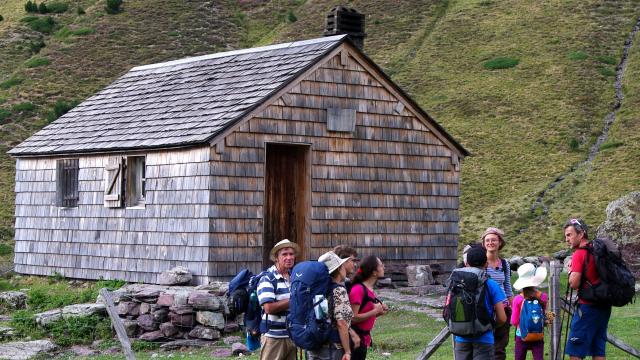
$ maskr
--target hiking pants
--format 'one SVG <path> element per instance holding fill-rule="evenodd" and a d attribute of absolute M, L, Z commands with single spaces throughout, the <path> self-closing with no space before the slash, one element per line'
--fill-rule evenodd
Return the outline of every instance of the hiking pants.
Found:
<path fill-rule="evenodd" d="M 506 347 L 507 347 L 510 335 L 510 329 L 511 307 L 505 308 L 505 312 L 507 316 L 507 322 L 502 326 L 494 329 L 494 342 L 495 360 L 506 360 Z"/>
<path fill-rule="evenodd" d="M 527 351 L 532 350 L 533 360 L 543 360 L 544 356 L 544 341 L 526 342 L 522 341 L 520 337 L 516 335 L 515 338 L 515 360 L 526 360 Z"/>
<path fill-rule="evenodd" d="M 455 360 L 495 360 L 494 348 L 493 344 L 480 343 L 462 342 L 457 342 L 456 340 L 454 347 L 454 356 Z"/>
<path fill-rule="evenodd" d="M 261 345 L 260 360 L 296 360 L 296 347 L 290 338 L 276 338 L 268 337 L 265 335 L 261 335 Z"/>

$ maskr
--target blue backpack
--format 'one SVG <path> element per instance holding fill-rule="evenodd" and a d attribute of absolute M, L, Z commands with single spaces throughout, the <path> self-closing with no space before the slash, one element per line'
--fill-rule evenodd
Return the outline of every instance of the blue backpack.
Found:
<path fill-rule="evenodd" d="M 332 302 L 330 294 L 337 285 L 332 281 L 327 269 L 323 263 L 315 261 L 306 261 L 296 265 L 292 271 L 289 304 L 289 313 L 287 317 L 287 326 L 290 337 L 295 345 L 306 350 L 315 350 L 328 342 L 334 335 L 329 316 L 320 309 L 320 305 L 328 299 L 330 308 Z"/>
<path fill-rule="evenodd" d="M 545 317 L 544 310 L 542 306 L 542 302 L 540 299 L 540 293 L 538 293 L 534 299 L 524 299 L 520 314 L 519 326 L 521 339 L 525 342 L 532 342 L 539 341 L 544 339 L 544 325 Z"/>
<path fill-rule="evenodd" d="M 229 282 L 229 286 L 227 294 L 227 304 L 229 311 L 229 318 L 233 319 L 242 313 L 245 313 L 249 304 L 249 296 L 248 287 L 250 280 L 254 275 L 247 269 L 243 269 Z"/>

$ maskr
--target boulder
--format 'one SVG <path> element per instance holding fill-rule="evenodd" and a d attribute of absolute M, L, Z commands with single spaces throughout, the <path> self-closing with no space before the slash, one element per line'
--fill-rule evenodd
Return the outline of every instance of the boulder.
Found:
<path fill-rule="evenodd" d="M 170 306 L 170 311 L 174 313 L 182 315 L 183 314 L 188 314 L 196 312 L 192 306 L 172 306 L 171 308 Z"/>
<path fill-rule="evenodd" d="M 151 304 L 146 303 L 142 303 L 140 304 L 139 313 L 142 314 L 149 314 L 151 311 Z"/>
<path fill-rule="evenodd" d="M 160 346 L 161 349 L 168 350 L 174 350 L 179 349 L 183 347 L 211 347 L 214 343 L 210 341 L 207 341 L 199 339 L 180 339 L 182 340 L 177 340 L 166 343 Z"/>
<path fill-rule="evenodd" d="M 127 336 L 131 338 L 136 337 L 138 333 L 138 321 L 136 320 L 122 319 L 122 322 L 126 332 Z"/>
<path fill-rule="evenodd" d="M 228 287 L 229 283 L 227 282 L 217 281 L 213 281 L 208 284 L 206 284 L 200 285 L 195 288 L 195 290 L 202 290 L 213 293 L 219 296 L 223 296 L 227 291 L 228 293 Z"/>
<path fill-rule="evenodd" d="M 556 252 L 552 255 L 552 257 L 558 260 L 564 261 L 566 258 L 572 254 L 572 250 L 567 248 Z"/>
<path fill-rule="evenodd" d="M 224 302 L 221 297 L 209 293 L 196 291 L 190 294 L 188 300 L 188 304 L 199 310 L 219 310 L 223 309 L 223 304 Z"/>
<path fill-rule="evenodd" d="M 27 296 L 26 293 L 18 291 L 7 291 L 5 292 L 0 292 L 0 314 L 4 308 L 4 310 L 17 310 L 26 308 L 26 300 Z"/>
<path fill-rule="evenodd" d="M 193 313 L 179 314 L 172 312 L 170 313 L 169 314 L 170 322 L 174 325 L 178 327 L 186 327 L 190 328 L 194 326 L 195 326 L 196 322 L 195 314 Z"/>
<path fill-rule="evenodd" d="M 434 281 L 431 269 L 429 265 L 410 265 L 405 268 L 407 278 L 407 282 L 409 287 L 413 287 L 429 285 L 433 284 Z"/>
<path fill-rule="evenodd" d="M 15 329 L 5 326 L 0 326 L 0 340 L 10 338 L 16 335 L 16 333 Z"/>
<path fill-rule="evenodd" d="M 123 287 L 123 288 L 110 292 L 111 298 L 114 304 L 117 304 L 123 301 L 130 299 L 132 295 L 130 292 Z M 106 302 L 100 293 L 97 297 L 96 303 L 105 304 L 106 306 Z"/>
<path fill-rule="evenodd" d="M 167 321 L 168 319 L 169 310 L 165 308 L 161 308 L 151 312 L 151 314 L 153 317 L 154 322 L 159 323 L 157 324 L 162 323 Z"/>
<path fill-rule="evenodd" d="M 158 278 L 158 283 L 164 285 L 179 285 L 186 284 L 190 283 L 192 279 L 192 275 L 190 271 L 186 268 L 182 266 L 178 266 L 166 271 L 161 273 Z"/>
<path fill-rule="evenodd" d="M 48 311 L 41 313 L 35 314 L 35 319 L 37 324 L 42 327 L 45 327 L 54 322 L 58 320 L 62 319 L 62 310 L 60 309 L 55 309 L 53 310 Z"/>
<path fill-rule="evenodd" d="M 640 243 L 640 191 L 634 191 L 608 204 L 606 211 L 606 220 L 597 229 L 597 237 L 607 236 L 611 237 L 617 244 L 622 245 L 632 243 Z"/>
<path fill-rule="evenodd" d="M 76 304 L 67 306 L 62 309 L 62 314 L 63 318 L 78 317 L 87 317 L 96 314 L 102 315 L 106 313 L 106 306 L 102 304 L 91 303 L 89 304 Z"/>
<path fill-rule="evenodd" d="M 232 354 L 237 356 L 238 355 L 242 354 L 245 355 L 249 354 L 250 352 L 244 343 L 236 342 L 231 345 Z"/>
<path fill-rule="evenodd" d="M 230 345 L 236 342 L 240 342 L 243 341 L 242 337 L 238 336 L 228 336 L 224 338 L 223 339 L 224 344 L 229 345 Z"/>
<path fill-rule="evenodd" d="M 144 340 L 152 342 L 161 341 L 165 341 L 166 339 L 163 333 L 159 330 L 155 331 L 149 332 L 142 334 L 139 338 L 140 340 Z"/>
<path fill-rule="evenodd" d="M 220 332 L 213 328 L 202 326 L 203 325 L 198 325 L 191 330 L 188 335 L 192 338 L 196 338 L 208 340 L 218 340 L 221 336 Z"/>
<path fill-rule="evenodd" d="M 122 301 L 117 305 L 116 310 L 119 316 L 132 316 L 137 317 L 140 313 L 140 303 L 129 301 Z"/>
<path fill-rule="evenodd" d="M 177 327 L 170 322 L 166 322 L 161 324 L 160 324 L 159 328 L 162 333 L 168 338 L 174 337 L 174 336 L 178 334 L 179 330 Z"/>
<path fill-rule="evenodd" d="M 91 356 L 98 355 L 99 353 L 98 351 L 85 346 L 83 346 L 75 345 L 71 347 L 71 351 L 77 356 L 85 358 Z"/>
<path fill-rule="evenodd" d="M 232 333 L 236 332 L 240 330 L 240 327 L 238 323 L 236 322 L 226 322 L 224 325 L 224 329 L 223 331 L 225 334 Z"/>
<path fill-rule="evenodd" d="M 188 300 L 190 292 L 188 291 L 176 291 L 173 295 L 173 306 L 185 306 L 188 304 Z"/>
<path fill-rule="evenodd" d="M 149 286 L 142 289 L 133 295 L 134 299 L 135 299 L 141 302 L 152 303 L 156 303 L 159 296 L 165 289 L 154 286 Z"/>
<path fill-rule="evenodd" d="M 225 327 L 225 321 L 222 313 L 213 312 L 207 311 L 198 311 L 196 314 L 196 321 L 201 324 L 206 326 L 215 328 L 222 331 Z"/>
<path fill-rule="evenodd" d="M 152 314 L 143 314 L 138 317 L 137 322 L 139 327 L 143 329 L 145 331 L 154 331 L 159 329 L 159 323 L 155 322 Z"/>
<path fill-rule="evenodd" d="M 511 258 L 507 259 L 507 260 L 512 271 L 517 271 L 517 268 L 525 263 L 524 259 L 520 256 L 512 256 Z"/>
<path fill-rule="evenodd" d="M 231 357 L 233 354 L 231 349 L 229 348 L 221 347 L 215 349 L 210 353 L 211 357 L 216 358 L 220 358 Z"/>
<path fill-rule="evenodd" d="M 541 264 L 540 258 L 536 256 L 528 256 L 530 257 L 526 257 L 523 259 L 526 263 L 530 263 L 536 266 L 540 266 Z"/>
<path fill-rule="evenodd" d="M 162 306 L 166 306 L 169 307 L 174 305 L 174 294 L 170 294 L 164 293 L 165 294 L 161 294 L 158 298 L 157 304 Z"/>
<path fill-rule="evenodd" d="M 16 342 L 6 343 L 0 343 L 0 352 L 2 359 L 25 360 L 38 356 L 42 357 L 45 354 L 55 351 L 57 348 L 55 344 L 48 340 L 37 340 L 33 341 Z"/>

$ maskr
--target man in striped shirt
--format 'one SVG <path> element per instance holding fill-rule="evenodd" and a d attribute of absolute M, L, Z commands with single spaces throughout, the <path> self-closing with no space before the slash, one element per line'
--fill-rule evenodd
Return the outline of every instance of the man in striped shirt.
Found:
<path fill-rule="evenodd" d="M 294 265 L 296 255 L 300 252 L 297 244 L 286 239 L 277 243 L 271 251 L 270 255 L 275 264 L 267 270 L 267 274 L 262 277 L 257 287 L 258 300 L 263 309 L 262 326 L 263 333 L 261 337 L 261 360 L 296 360 L 296 347 L 289 337 L 286 327 L 286 317 L 288 313 L 290 292 L 290 272 Z"/>

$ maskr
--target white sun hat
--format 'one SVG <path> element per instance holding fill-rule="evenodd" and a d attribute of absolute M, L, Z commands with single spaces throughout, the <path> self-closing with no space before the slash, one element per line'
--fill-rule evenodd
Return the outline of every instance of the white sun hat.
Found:
<path fill-rule="evenodd" d="M 342 259 L 336 254 L 332 250 L 318 257 L 318 261 L 324 263 L 328 270 L 330 274 L 332 273 L 351 258 L 346 258 Z"/>
<path fill-rule="evenodd" d="M 525 263 L 518 268 L 518 280 L 513 284 L 514 289 L 519 290 L 528 287 L 538 287 L 543 283 L 546 278 L 547 274 L 547 269 L 544 267 L 537 267 L 530 263 Z"/>

